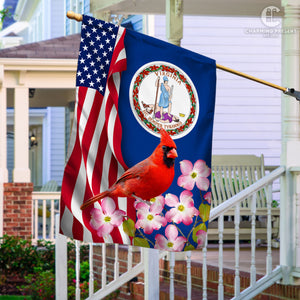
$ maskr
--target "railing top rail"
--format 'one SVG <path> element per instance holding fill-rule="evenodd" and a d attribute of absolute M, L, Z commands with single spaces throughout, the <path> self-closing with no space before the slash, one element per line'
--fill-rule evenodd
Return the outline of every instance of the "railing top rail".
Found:
<path fill-rule="evenodd" d="M 53 192 L 47 191 L 49 192 L 45 191 L 47 192 L 34 191 L 32 194 L 32 198 L 33 200 L 40 199 L 38 200 L 49 199 L 60 199 L 60 192 L 58 191 Z"/>
<path fill-rule="evenodd" d="M 248 197 L 258 191 L 278 178 L 285 172 L 285 167 L 281 166 L 279 167 L 256 182 L 235 195 L 216 207 L 211 210 L 210 215 L 209 221 L 211 221 L 215 219 Z"/>

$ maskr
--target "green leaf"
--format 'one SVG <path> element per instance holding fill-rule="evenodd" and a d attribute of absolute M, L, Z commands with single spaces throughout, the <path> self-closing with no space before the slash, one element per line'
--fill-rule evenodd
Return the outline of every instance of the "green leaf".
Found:
<path fill-rule="evenodd" d="M 136 230 L 134 221 L 132 219 L 128 219 L 123 222 L 123 229 L 126 234 L 131 237 L 134 237 L 135 236 L 135 232 Z"/>
<path fill-rule="evenodd" d="M 196 248 L 192 245 L 190 244 L 185 246 L 184 251 L 188 251 L 193 250 Z"/>
<path fill-rule="evenodd" d="M 205 223 L 201 223 L 201 224 L 195 227 L 193 231 L 192 237 L 194 242 L 197 242 L 197 238 L 196 233 L 200 230 L 207 231 L 207 229 Z"/>
<path fill-rule="evenodd" d="M 139 237 L 135 237 L 133 240 L 133 244 L 134 246 L 138 246 L 146 248 L 150 248 L 150 246 L 147 240 L 144 239 Z"/>
<path fill-rule="evenodd" d="M 208 204 L 204 204 L 202 203 L 199 207 L 199 215 L 204 223 L 205 222 L 208 220 L 209 220 L 210 209 L 210 205 Z"/>

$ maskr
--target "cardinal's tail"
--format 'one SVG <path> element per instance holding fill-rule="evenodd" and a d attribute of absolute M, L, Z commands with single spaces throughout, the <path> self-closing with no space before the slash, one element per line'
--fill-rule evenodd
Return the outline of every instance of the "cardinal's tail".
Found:
<path fill-rule="evenodd" d="M 88 207 L 94 203 L 106 197 L 107 196 L 109 196 L 111 192 L 112 191 L 109 190 L 105 191 L 92 197 L 82 204 L 80 208 L 82 210 L 86 209 Z"/>

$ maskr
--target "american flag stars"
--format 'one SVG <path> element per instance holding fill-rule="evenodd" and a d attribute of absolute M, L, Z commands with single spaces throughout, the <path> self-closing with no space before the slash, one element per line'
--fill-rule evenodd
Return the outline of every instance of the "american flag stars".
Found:
<path fill-rule="evenodd" d="M 115 44 L 118 31 L 118 26 L 100 20 L 90 19 L 87 22 L 89 26 L 83 23 L 82 26 L 82 35 L 80 47 L 77 71 L 76 82 L 76 86 L 84 86 L 95 89 L 104 95 L 106 86 L 107 76 L 109 72 L 110 64 Z"/>

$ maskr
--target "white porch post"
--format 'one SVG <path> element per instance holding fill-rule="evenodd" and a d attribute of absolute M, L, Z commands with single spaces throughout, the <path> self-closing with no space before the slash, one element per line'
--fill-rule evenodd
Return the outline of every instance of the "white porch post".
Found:
<path fill-rule="evenodd" d="M 166 0 L 166 31 L 167 31 L 166 35 L 169 43 L 176 44 L 174 45 L 180 46 L 182 37 L 183 37 L 183 0 Z"/>
<path fill-rule="evenodd" d="M 155 249 L 147 248 L 143 248 L 144 254 L 144 262 L 145 266 L 144 275 L 144 296 L 145 300 L 158 300 L 159 298 L 159 250 Z"/>
<path fill-rule="evenodd" d="M 299 195 L 297 195 L 300 187 L 296 186 L 300 184 L 299 180 L 295 180 L 296 173 L 290 171 L 299 169 L 300 165 L 300 106 L 299 102 L 292 98 L 287 96 L 282 96 L 282 145 L 281 164 L 286 166 L 287 170 L 286 176 L 283 177 L 281 183 L 281 199 L 280 204 L 281 208 L 280 225 L 280 265 L 285 269 L 284 283 L 289 284 L 294 283 L 291 275 L 291 271 L 295 271 L 295 267 L 300 263 L 296 262 L 297 256 L 297 252 L 296 245 L 300 239 L 297 221 L 300 216 L 297 216 L 296 209 L 299 205 Z M 282 5 L 284 9 L 282 41 L 282 70 L 283 86 L 294 88 L 299 91 L 300 85 L 300 72 L 299 68 L 300 64 L 300 5 L 299 1 L 289 0 L 282 0 Z"/>
<path fill-rule="evenodd" d="M 8 181 L 7 158 L 7 110 L 6 112 L 7 106 L 7 92 L 5 87 L 0 87 L 0 170 L 2 177 L 3 181 L 6 182 Z"/>
<path fill-rule="evenodd" d="M 7 101 L 6 88 L 2 87 L 0 87 L 0 236 L 3 236 L 3 210 L 4 204 L 3 193 L 4 189 L 3 184 L 8 181 L 7 160 L 7 127 L 6 122 L 7 118 L 6 115 Z"/>
<path fill-rule="evenodd" d="M 13 182 L 30 182 L 29 156 L 29 102 L 28 87 L 15 87 L 14 112 L 14 159 Z"/>

